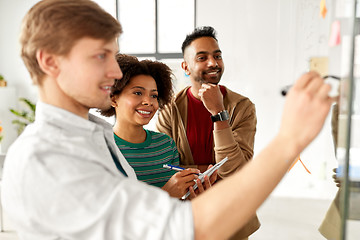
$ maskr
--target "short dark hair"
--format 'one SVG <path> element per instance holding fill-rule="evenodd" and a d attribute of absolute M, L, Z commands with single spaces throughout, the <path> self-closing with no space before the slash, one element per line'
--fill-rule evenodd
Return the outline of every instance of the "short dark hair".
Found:
<path fill-rule="evenodd" d="M 204 26 L 196 28 L 195 28 L 193 32 L 187 35 L 185 39 L 182 44 L 182 52 L 184 55 L 184 52 L 187 46 L 188 46 L 195 40 L 202 37 L 211 37 L 218 41 L 216 37 L 216 33 L 217 34 L 214 28 L 210 26 Z"/>
<path fill-rule="evenodd" d="M 116 57 L 118 63 L 123 73 L 123 79 L 115 79 L 115 82 L 111 89 L 110 98 L 120 95 L 125 86 L 130 82 L 131 78 L 140 75 L 147 75 L 152 77 L 155 81 L 157 86 L 158 94 L 159 108 L 161 108 L 165 105 L 171 102 L 173 95 L 172 72 L 170 68 L 165 64 L 158 61 L 146 60 L 139 61 L 136 57 L 128 55 L 122 54 L 117 54 Z M 110 109 L 100 110 L 101 114 L 108 117 L 115 115 L 115 108 L 113 107 L 108 108 Z"/>

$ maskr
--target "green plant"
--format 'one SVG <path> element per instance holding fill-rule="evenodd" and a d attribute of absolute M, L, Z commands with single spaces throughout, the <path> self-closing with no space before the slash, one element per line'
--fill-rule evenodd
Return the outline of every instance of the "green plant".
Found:
<path fill-rule="evenodd" d="M 29 100 L 25 98 L 19 98 L 19 101 L 25 104 L 25 106 L 29 109 L 27 110 L 20 110 L 10 109 L 10 112 L 17 116 L 19 118 L 11 122 L 17 126 L 18 135 L 20 135 L 28 124 L 32 123 L 35 119 L 35 115 L 36 105 Z"/>
<path fill-rule="evenodd" d="M 4 78 L 0 73 L 0 81 L 3 80 L 4 80 Z"/>

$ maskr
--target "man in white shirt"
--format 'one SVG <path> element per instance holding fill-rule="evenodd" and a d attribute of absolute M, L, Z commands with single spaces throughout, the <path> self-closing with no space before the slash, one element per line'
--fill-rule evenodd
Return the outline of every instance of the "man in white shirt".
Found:
<path fill-rule="evenodd" d="M 114 143 L 111 126 L 88 113 L 90 108 L 104 108 L 110 105 L 110 89 L 115 80 L 123 76 L 115 59 L 118 50 L 116 38 L 121 32 L 120 24 L 91 0 L 45 0 L 37 3 L 24 18 L 21 35 L 21 54 L 33 80 L 39 87 L 39 101 L 37 105 L 35 122 L 27 128 L 9 149 L 5 162 L 2 189 L 2 203 L 7 214 L 15 224 L 21 239 L 226 239 L 247 222 L 281 179 L 295 158 L 320 131 L 332 101 L 327 95 L 330 89 L 316 73 L 304 74 L 289 93 L 285 106 L 282 124 L 279 133 L 261 153 L 239 173 L 229 177 L 193 200 L 184 202 L 171 198 L 166 192 L 137 181 L 134 173 Z M 122 174 L 116 169 L 114 160 L 123 168 Z"/>

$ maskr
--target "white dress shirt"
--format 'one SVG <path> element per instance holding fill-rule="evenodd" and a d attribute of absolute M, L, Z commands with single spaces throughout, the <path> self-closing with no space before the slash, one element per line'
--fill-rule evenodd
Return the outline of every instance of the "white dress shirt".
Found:
<path fill-rule="evenodd" d="M 2 202 L 7 215 L 16 226 L 18 234 L 21 239 L 39 240 L 46 239 L 91 239 L 95 240 L 130 239 L 194 239 L 193 219 L 190 201 L 183 202 L 172 198 L 164 191 L 137 181 L 134 172 L 120 152 L 114 142 L 112 127 L 103 120 L 91 115 L 89 121 L 62 109 L 38 101 L 36 112 L 36 121 L 27 127 L 21 135 L 9 149 L 5 161 L 2 188 Z M 128 177 L 119 172 L 115 165 L 110 150 L 117 156 Z"/>

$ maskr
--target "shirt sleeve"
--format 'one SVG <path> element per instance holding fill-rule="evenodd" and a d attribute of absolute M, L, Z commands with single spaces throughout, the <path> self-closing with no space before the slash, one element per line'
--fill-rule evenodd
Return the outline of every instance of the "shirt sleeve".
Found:
<path fill-rule="evenodd" d="M 188 201 L 182 202 L 169 197 L 167 193 L 155 187 L 149 186 L 141 182 L 111 173 L 105 168 L 97 163 L 87 162 L 72 158 L 65 158 L 60 154 L 47 155 L 46 159 L 34 159 L 33 164 L 26 166 L 22 191 L 27 217 L 31 220 L 32 228 L 54 233 L 61 239 L 88 239 L 93 240 L 106 239 L 194 239 L 191 205 Z"/>
<path fill-rule="evenodd" d="M 217 162 L 221 161 L 223 158 L 228 157 L 229 159 L 219 170 L 219 175 L 222 179 L 229 176 L 244 166 L 246 162 L 252 159 L 253 155 L 254 140 L 256 131 L 256 125 L 257 121 L 256 116 L 255 105 L 251 103 L 247 106 L 237 106 L 237 108 L 243 108 L 241 109 L 235 109 L 233 119 L 230 127 L 220 130 L 214 130 L 214 144 L 215 158 Z"/>

